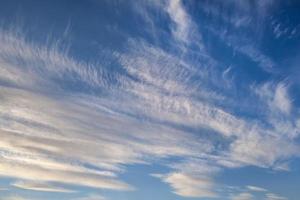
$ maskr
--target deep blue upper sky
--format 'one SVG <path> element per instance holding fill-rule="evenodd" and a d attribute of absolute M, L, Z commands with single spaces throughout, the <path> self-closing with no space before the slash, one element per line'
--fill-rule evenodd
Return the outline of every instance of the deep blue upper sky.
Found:
<path fill-rule="evenodd" d="M 187 199 L 244 200 L 298 200 L 300 193 L 300 50 L 300 2 L 289 0 L 284 1 L 268 0 L 200 0 L 69 0 L 40 1 L 36 0 L 0 0 L 0 200 L 51 200 L 55 199 L 72 200 L 183 200 Z"/>

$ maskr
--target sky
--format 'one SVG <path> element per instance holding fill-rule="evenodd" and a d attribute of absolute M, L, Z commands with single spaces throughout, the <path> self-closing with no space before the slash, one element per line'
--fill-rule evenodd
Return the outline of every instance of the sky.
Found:
<path fill-rule="evenodd" d="M 0 0 L 0 200 L 206 200 L 298 200 L 300 195 L 300 3 L 296 0 L 86 0 Z"/>

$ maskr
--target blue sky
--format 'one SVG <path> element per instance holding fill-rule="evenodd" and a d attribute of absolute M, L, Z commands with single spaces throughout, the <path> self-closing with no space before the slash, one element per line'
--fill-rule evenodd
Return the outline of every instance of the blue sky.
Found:
<path fill-rule="evenodd" d="M 298 1 L 254 0 L 200 0 L 69 0 L 38 1 L 34 0 L 0 0 L 0 200 L 150 200 L 154 199 L 171 200 L 298 200 L 300 193 L 300 51 L 300 5 Z"/>

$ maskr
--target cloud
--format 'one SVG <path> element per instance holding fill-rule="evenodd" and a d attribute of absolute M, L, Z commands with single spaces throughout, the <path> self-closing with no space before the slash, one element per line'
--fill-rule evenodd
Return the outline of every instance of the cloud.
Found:
<path fill-rule="evenodd" d="M 257 89 L 257 93 L 263 98 L 264 98 L 268 105 L 272 111 L 276 111 L 277 110 L 283 113 L 288 114 L 291 112 L 292 106 L 292 102 L 289 96 L 288 92 L 288 88 L 287 84 L 281 82 L 277 84 L 271 83 L 266 83 L 259 88 Z"/>
<path fill-rule="evenodd" d="M 287 198 L 276 194 L 274 193 L 272 193 L 268 190 L 264 188 L 251 185 L 246 186 L 246 188 L 248 191 L 249 192 L 236 193 L 238 194 L 231 195 L 231 199 L 234 200 L 250 200 L 255 199 L 255 195 L 254 197 L 253 192 L 258 192 L 262 194 L 265 198 L 263 199 L 270 200 L 287 200 Z M 234 188 L 234 190 L 235 192 L 239 190 L 242 190 L 238 187 L 236 188 Z"/>
<path fill-rule="evenodd" d="M 213 178 L 225 168 L 235 168 L 250 165 L 274 169 L 293 156 L 299 156 L 299 144 L 294 140 L 299 134 L 299 128 L 290 117 L 293 107 L 288 92 L 288 87 L 283 84 L 273 85 L 269 83 L 248 91 L 249 95 L 239 100 L 236 94 L 231 94 L 230 87 L 223 87 L 228 81 L 210 54 L 204 49 L 192 59 L 180 57 L 176 53 L 166 50 L 142 40 L 130 39 L 124 51 L 113 52 L 111 56 L 120 66 L 122 73 L 109 71 L 109 66 L 77 60 L 71 56 L 67 48 L 61 46 L 55 40 L 46 44 L 38 44 L 28 40 L 25 35 L 19 34 L 12 30 L 8 31 L 0 30 L 0 102 L 0 176 L 12 177 L 18 181 L 13 185 L 20 188 L 36 190 L 68 191 L 64 188 L 59 188 L 43 184 L 48 181 L 99 189 L 109 189 L 119 191 L 131 191 L 135 188 L 121 179 L 120 174 L 126 172 L 126 165 L 161 163 L 170 169 L 170 173 L 155 175 L 170 186 L 175 194 L 187 197 L 217 197 L 217 184 Z M 190 39 L 194 24 L 181 1 L 169 1 L 165 9 L 175 25 L 172 30 L 174 39 L 181 41 L 177 45 L 182 48 Z M 248 99 L 264 108 L 265 118 L 258 115 L 257 119 L 252 119 L 231 110 L 233 103 L 236 107 L 242 100 Z M 240 193 L 234 200 L 244 200 L 253 198 L 250 193 Z M 260 61 L 265 60 L 255 49 L 254 58 L 258 56 Z M 248 108 L 241 108 L 241 113 L 251 113 Z M 165 158 L 176 158 L 176 161 L 165 162 Z"/>
<path fill-rule="evenodd" d="M 166 10 L 167 12 L 174 23 L 175 25 L 172 30 L 174 37 L 175 38 L 180 41 L 186 42 L 189 41 L 189 37 L 190 31 L 191 21 L 188 15 L 188 14 L 182 4 L 181 0 L 171 0 L 167 2 Z"/>
<path fill-rule="evenodd" d="M 253 195 L 250 193 L 248 193 L 244 192 L 246 193 L 241 193 L 237 195 L 232 197 L 232 200 L 252 200 L 253 199 Z"/>
<path fill-rule="evenodd" d="M 255 48 L 251 45 L 246 45 L 236 49 L 238 50 L 242 53 L 250 58 L 253 62 L 258 63 L 261 68 L 267 72 L 272 73 L 275 71 L 275 66 L 276 66 L 273 60 L 267 56 L 265 55 L 259 50 Z"/>
<path fill-rule="evenodd" d="M 60 95 L 68 90 L 60 80 L 61 73 L 73 72 L 79 76 L 78 81 L 84 80 L 89 86 L 107 87 L 99 81 L 90 77 L 94 77 L 94 69 L 91 74 L 85 71 L 87 65 L 73 61 L 64 54 L 54 49 L 41 48 L 32 44 L 28 44 L 21 38 L 13 38 L 16 34 L 2 33 L 2 39 L 6 41 L 6 46 L 1 55 L 3 68 L 10 78 L 2 78 L 7 83 L 1 86 L 1 138 L 6 138 L 0 142 L 1 148 L 1 160 L 0 175 L 28 181 L 48 181 L 85 186 L 95 188 L 122 190 L 132 190 L 133 187 L 117 179 L 116 173 L 122 171 L 121 165 L 133 163 L 147 163 L 147 157 L 155 157 L 162 158 L 168 156 L 196 155 L 192 148 L 203 149 L 204 153 L 211 146 L 200 139 L 179 130 L 157 124 L 149 125 L 125 114 L 128 107 L 133 102 L 113 102 L 108 99 L 104 99 L 89 95 L 74 94 L 61 99 Z M 22 184 L 23 188 L 46 190 L 46 188 L 29 186 Z M 10 47 L 9 43 L 16 44 L 19 48 Z M 87 164 L 94 166 L 96 168 L 87 168 Z M 123 133 L 126 126 L 128 133 Z M 122 92 L 123 100 L 127 98 Z M 57 77 L 59 81 L 51 81 Z M 99 148 L 103 149 L 100 151 L 93 150 Z M 125 109 L 123 114 L 119 109 Z M 56 71 L 59 66 L 61 71 Z M 141 104 L 137 100 L 136 105 Z M 43 69 L 48 71 L 42 73 Z M 111 95 L 115 95 L 113 90 Z M 65 62 L 69 63 L 64 66 Z"/>
<path fill-rule="evenodd" d="M 98 194 L 91 194 L 85 197 L 77 198 L 75 199 L 77 200 L 106 200 L 108 199 Z"/>
<path fill-rule="evenodd" d="M 250 185 L 248 185 L 247 188 L 248 189 L 252 191 L 259 192 L 265 192 L 268 191 L 264 188 L 259 187 Z"/>
<path fill-rule="evenodd" d="M 29 199 L 16 195 L 9 195 L 11 196 L 4 197 L 0 197 L 0 200 L 29 200 Z"/>
<path fill-rule="evenodd" d="M 83 63 L 76 61 L 70 56 L 68 54 L 68 47 L 61 44 L 58 40 L 50 42 L 41 48 L 36 44 L 27 41 L 22 34 L 22 31 L 17 28 L 12 28 L 8 30 L 1 30 L 0 39 L 2 43 L 2 46 L 0 50 L 1 64 L 2 66 L 0 76 L 2 81 L 8 84 L 13 84 L 26 89 L 37 89 L 43 87 L 49 87 L 49 89 L 60 90 L 62 86 L 58 83 L 76 83 L 86 85 L 91 88 L 100 88 L 106 86 L 105 73 L 101 67 L 96 68 L 88 63 Z M 36 81 L 40 83 L 40 85 L 35 85 Z"/>
<path fill-rule="evenodd" d="M 71 184 L 73 184 L 91 187 L 107 189 L 124 190 L 128 190 L 132 189 L 130 186 L 120 181 L 112 179 L 108 177 L 93 174 L 85 173 L 79 173 L 60 170 L 49 170 L 43 168 L 43 166 L 38 166 L 16 162 L 7 161 L 6 159 L 1 160 L 0 174 L 3 176 L 18 178 L 29 180 L 51 181 L 56 182 Z M 30 170 L 30 173 L 27 172 Z M 27 186 L 22 186 L 25 187 Z"/>
<path fill-rule="evenodd" d="M 267 193 L 266 195 L 266 199 L 269 200 L 287 200 L 287 198 L 283 197 L 273 193 Z"/>
<path fill-rule="evenodd" d="M 282 112 L 286 113 L 290 113 L 291 109 L 291 102 L 289 98 L 287 90 L 287 86 L 286 86 L 282 84 L 278 84 L 278 86 L 276 88 L 274 99 L 274 103 Z"/>
<path fill-rule="evenodd" d="M 14 184 L 10 184 L 13 186 L 21 189 L 37 191 L 50 192 L 67 193 L 73 193 L 76 191 L 65 189 L 60 187 L 54 186 L 50 184 L 42 182 L 31 182 L 19 181 L 17 182 L 12 183 Z"/>
<path fill-rule="evenodd" d="M 271 124 L 276 132 L 280 135 L 290 138 L 296 138 L 299 134 L 299 129 L 297 125 L 297 115 L 294 110 L 296 109 L 293 106 L 293 101 L 288 92 L 288 85 L 283 82 L 276 83 L 272 82 L 267 82 L 258 87 L 255 88 L 254 91 L 262 101 L 261 103 L 267 107 L 264 111 L 266 116 L 266 120 Z"/>
<path fill-rule="evenodd" d="M 246 188 L 248 192 L 244 192 L 231 195 L 231 199 L 234 200 L 250 200 L 255 199 L 255 195 L 254 197 L 253 192 L 257 192 L 261 193 L 264 197 L 264 199 L 269 200 L 287 200 L 287 198 L 276 194 L 275 193 L 271 193 L 270 191 L 264 188 L 251 185 L 247 185 Z M 239 190 L 242 190 L 238 187 L 233 189 L 235 190 L 235 192 Z M 245 191 L 244 188 L 243 191 Z"/>
<path fill-rule="evenodd" d="M 213 190 L 213 186 L 214 184 L 212 180 L 211 181 L 209 177 L 202 176 L 204 177 L 197 177 L 197 175 L 193 174 L 187 174 L 178 172 L 174 172 L 167 175 L 153 175 L 161 179 L 166 183 L 170 184 L 173 189 L 175 194 L 186 197 L 214 197 L 218 196 L 216 194 Z"/>
<path fill-rule="evenodd" d="M 287 159 L 292 155 L 296 155 L 299 147 L 285 139 L 285 141 L 279 137 L 275 136 L 267 135 L 267 132 L 257 132 L 261 130 L 250 130 L 230 145 L 231 149 L 231 155 L 234 160 L 238 160 L 246 164 L 252 164 L 258 166 L 265 167 L 272 166 L 277 162 L 278 158 Z M 285 146 L 286 148 L 283 152 L 281 149 L 280 146 Z M 271 149 L 271 152 L 267 151 Z M 262 134 L 265 133 L 266 135 Z"/>
<path fill-rule="evenodd" d="M 258 67 L 266 73 L 269 74 L 278 74 L 278 65 L 272 57 L 261 48 L 262 37 L 265 30 L 261 28 L 266 24 L 271 24 L 271 18 L 266 16 L 271 16 L 275 13 L 278 2 L 272 0 L 268 1 L 243 1 L 229 0 L 231 1 L 215 2 L 213 1 L 201 2 L 199 8 L 208 17 L 203 20 L 203 24 L 201 28 L 204 30 L 208 30 L 210 34 L 226 47 L 232 54 L 226 54 L 233 61 L 241 56 L 245 58 L 243 63 L 230 62 L 232 66 L 238 68 L 242 68 L 249 64 L 254 68 Z M 224 60 L 220 59 L 220 65 L 224 64 Z"/>

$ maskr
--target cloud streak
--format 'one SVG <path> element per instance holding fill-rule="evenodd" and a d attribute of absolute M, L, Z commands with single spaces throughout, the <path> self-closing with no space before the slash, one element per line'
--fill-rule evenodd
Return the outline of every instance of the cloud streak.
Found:
<path fill-rule="evenodd" d="M 76 191 L 65 189 L 60 187 L 54 186 L 50 184 L 38 182 L 29 182 L 20 181 L 13 183 L 12 186 L 22 189 L 29 190 L 37 191 L 50 192 L 67 193 L 73 193 Z"/>

